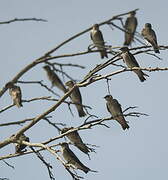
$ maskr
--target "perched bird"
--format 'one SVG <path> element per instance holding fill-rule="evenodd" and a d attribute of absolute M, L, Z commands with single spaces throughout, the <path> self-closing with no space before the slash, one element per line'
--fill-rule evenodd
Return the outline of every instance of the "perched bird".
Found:
<path fill-rule="evenodd" d="M 75 131 L 70 133 L 66 135 L 69 140 L 80 150 L 89 156 L 90 149 L 84 144 L 77 130 Z M 62 134 L 72 129 L 73 129 L 73 127 L 69 127 L 69 128 L 66 127 L 61 130 L 61 134 Z"/>
<path fill-rule="evenodd" d="M 94 171 L 87 167 L 83 164 L 82 164 L 75 154 L 72 152 L 67 143 L 63 142 L 65 143 L 61 143 L 61 148 L 62 154 L 64 158 L 67 162 L 67 164 L 75 169 L 79 169 L 86 173 L 88 173 L 90 171 L 95 172 L 97 171 Z"/>
<path fill-rule="evenodd" d="M 6 84 L 6 88 L 10 89 L 9 90 L 9 93 L 12 98 L 13 102 L 13 104 L 20 108 L 20 107 L 24 106 L 22 104 L 22 95 L 20 87 L 15 85 L 11 82 L 10 82 Z"/>
<path fill-rule="evenodd" d="M 119 122 L 123 129 L 123 130 L 128 129 L 129 129 L 129 126 L 126 121 L 123 115 L 122 111 L 121 106 L 117 100 L 116 99 L 112 99 L 114 98 L 110 95 L 107 95 L 104 97 L 107 102 L 106 103 L 107 109 L 116 121 Z"/>
<path fill-rule="evenodd" d="M 142 29 L 141 33 L 145 40 L 146 40 L 151 44 L 153 48 L 155 53 L 160 53 L 159 50 L 159 48 L 157 42 L 157 38 L 155 32 L 152 28 L 152 25 L 150 23 L 146 23 L 144 28 Z"/>
<path fill-rule="evenodd" d="M 15 143 L 15 153 L 22 153 L 23 151 L 21 150 L 24 150 L 27 146 L 23 144 L 22 145 L 22 141 L 26 141 L 29 142 L 29 138 L 27 137 L 23 134 L 19 137 L 18 142 L 20 143 Z M 13 134 L 12 136 L 14 136 Z"/>
<path fill-rule="evenodd" d="M 137 24 L 137 18 L 135 17 L 136 11 L 132 11 L 131 13 L 130 11 L 129 17 L 127 17 L 125 24 L 125 31 L 126 29 L 125 36 L 125 40 L 124 45 L 127 46 L 131 45 L 131 44 L 133 40 L 134 36 L 137 26 L 138 22 Z"/>
<path fill-rule="evenodd" d="M 71 94 L 70 97 L 73 103 L 75 103 L 75 105 L 78 111 L 79 117 L 82 117 L 86 115 L 86 114 L 83 109 L 82 102 L 82 97 L 80 91 L 78 87 L 76 87 Z M 69 81 L 64 84 L 68 87 L 68 90 L 72 88 L 75 84 L 73 81 Z"/>
<path fill-rule="evenodd" d="M 51 70 L 50 66 L 47 65 L 43 67 L 47 74 L 49 80 L 51 81 L 53 87 L 54 86 L 55 86 L 61 90 L 65 93 L 67 92 L 67 91 L 64 85 L 60 79 L 57 75 L 53 70 Z"/>
<path fill-rule="evenodd" d="M 129 68 L 140 67 L 134 56 L 130 53 L 128 47 L 123 47 L 120 49 L 122 52 L 122 54 L 121 55 L 124 61 Z M 142 72 L 144 71 L 140 70 L 133 70 L 137 75 L 142 83 L 144 81 L 147 79 L 143 76 L 149 76 L 146 74 Z"/>
<path fill-rule="evenodd" d="M 94 44 L 100 52 L 101 58 L 103 59 L 104 57 L 108 58 L 107 52 L 106 52 L 104 39 L 102 33 L 99 29 L 99 25 L 98 24 L 94 24 L 90 33 L 90 36 Z"/>

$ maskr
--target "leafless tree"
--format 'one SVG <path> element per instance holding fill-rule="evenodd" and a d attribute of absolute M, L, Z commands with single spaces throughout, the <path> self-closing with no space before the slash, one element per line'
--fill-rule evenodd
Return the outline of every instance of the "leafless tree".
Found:
<path fill-rule="evenodd" d="M 123 64 L 121 54 L 120 47 L 115 47 L 105 43 L 105 49 L 108 55 L 108 59 L 97 65 L 92 69 L 88 69 L 88 72 L 78 83 L 76 78 L 70 76 L 66 71 L 66 67 L 70 67 L 74 72 L 76 68 L 84 69 L 85 67 L 79 64 L 78 62 L 73 64 L 68 62 L 68 57 L 84 56 L 90 54 L 99 53 L 100 49 L 96 49 L 93 44 L 88 45 L 85 51 L 67 54 L 53 55 L 58 49 L 63 48 L 67 44 L 82 35 L 91 31 L 92 27 L 90 27 L 78 33 L 71 37 L 47 52 L 40 57 L 31 61 L 29 64 L 22 69 L 8 82 L 1 88 L 0 97 L 3 98 L 3 94 L 7 93 L 10 88 L 9 83 L 18 87 L 24 85 L 27 89 L 34 84 L 38 86 L 50 95 L 40 97 L 34 97 L 32 93 L 32 99 L 21 99 L 23 107 L 27 103 L 33 103 L 37 101 L 47 101 L 52 104 L 50 107 L 40 114 L 37 113 L 35 117 L 31 117 L 18 120 L 16 116 L 13 121 L 9 122 L 5 121 L 0 123 L 0 127 L 3 128 L 11 126 L 19 126 L 20 128 L 17 132 L 13 132 L 8 138 L 1 140 L 0 144 L 0 148 L 5 148 L 7 145 L 15 143 L 17 150 L 10 155 L 7 151 L 5 155 L 1 156 L 0 159 L 9 166 L 12 166 L 6 161 L 10 158 L 14 158 L 19 156 L 23 158 L 28 154 L 35 154 L 47 168 L 50 179 L 54 180 L 55 178 L 52 172 L 52 166 L 40 152 L 48 151 L 68 172 L 72 178 L 77 180 L 82 178 L 71 162 L 67 162 L 60 153 L 61 145 L 60 141 L 64 142 L 66 137 L 75 132 L 79 132 L 86 129 L 91 130 L 96 126 L 101 126 L 105 128 L 110 128 L 107 124 L 108 121 L 113 121 L 116 117 L 106 117 L 98 118 L 96 114 L 92 114 L 92 107 L 88 104 L 81 104 L 82 102 L 73 101 L 73 97 L 71 96 L 76 89 L 84 87 L 86 88 L 93 85 L 99 81 L 106 80 L 109 94 L 110 92 L 109 82 L 113 76 L 117 76 L 119 74 L 123 74 L 127 71 L 132 71 L 136 72 L 140 70 L 146 72 L 167 71 L 168 67 L 136 67 L 130 68 Z M 64 79 L 76 82 L 71 88 L 64 90 L 64 95 L 55 93 L 52 87 L 47 86 L 43 80 L 36 81 L 36 79 L 28 80 L 24 78 L 25 74 L 40 64 L 50 67 L 52 74 L 52 78 L 48 77 L 53 86 L 58 86 L 53 82 L 55 77 L 53 74 L 59 74 L 60 80 L 64 83 Z M 73 114 L 71 108 L 75 107 L 82 107 L 87 115 L 81 120 L 81 125 L 72 128 L 62 133 L 62 129 L 66 127 L 66 124 L 62 121 L 55 123 L 52 117 L 51 113 L 55 111 L 63 103 L 67 105 L 69 110 L 73 116 L 78 116 L 77 113 Z M 41 121 L 45 121 L 50 125 L 47 130 L 48 131 L 53 127 L 57 129 L 58 133 L 57 135 L 42 142 L 34 142 L 33 139 L 29 139 L 21 138 L 28 130 L 31 131 L 31 129 L 34 125 L 38 126 Z M 111 18 L 99 23 L 99 27 L 106 25 L 107 28 L 116 29 L 124 33 L 126 32 L 124 25 L 124 20 L 130 12 L 135 12 L 139 10 L 137 9 L 125 13 L 116 15 Z M 136 32 L 133 40 L 141 45 L 128 49 L 136 57 L 137 54 L 148 54 L 152 58 L 160 59 L 159 55 L 156 55 L 151 47 L 144 44 L 144 40 L 140 34 L 141 33 Z M 130 116 L 134 117 L 147 116 L 145 113 L 137 111 L 135 106 L 129 106 L 124 110 L 122 110 L 124 117 Z M 31 18 L 18 19 L 20 18 L 16 18 L 8 21 L 0 22 L 1 25 L 6 24 L 13 23 L 17 21 L 38 21 L 47 22 L 43 19 Z M 1 114 L 7 111 L 15 106 L 15 100 L 14 103 L 0 109 Z M 95 151 L 96 145 L 86 144 L 88 148 L 88 152 L 91 152 Z M 159 50 L 162 51 L 168 49 L 168 46 L 159 45 Z M 12 95 L 14 100 L 19 97 L 18 93 L 14 90 Z M 60 63 L 57 59 L 62 58 L 66 59 L 67 63 Z M 108 72 L 104 70 L 109 66 L 116 67 Z M 69 144 L 77 145 L 70 140 Z M 28 150 L 23 150 L 26 146 Z"/>

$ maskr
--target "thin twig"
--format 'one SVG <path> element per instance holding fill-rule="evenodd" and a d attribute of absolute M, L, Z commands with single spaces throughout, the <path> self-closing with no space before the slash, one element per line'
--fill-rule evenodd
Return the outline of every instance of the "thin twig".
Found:
<path fill-rule="evenodd" d="M 48 21 L 44 19 L 32 18 L 14 18 L 14 19 L 6 21 L 0 22 L 0 24 L 7 24 L 20 21 L 37 21 L 46 22 Z"/>

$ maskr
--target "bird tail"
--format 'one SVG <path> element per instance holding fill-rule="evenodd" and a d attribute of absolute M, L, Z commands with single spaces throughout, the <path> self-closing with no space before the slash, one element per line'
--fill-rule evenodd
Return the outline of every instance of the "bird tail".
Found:
<path fill-rule="evenodd" d="M 108 57 L 107 53 L 105 49 L 104 49 L 100 51 L 101 59 L 104 59 L 104 57 L 108 58 Z"/>
<path fill-rule="evenodd" d="M 83 166 L 85 167 L 80 170 L 83 170 L 86 174 L 90 171 L 91 172 L 96 172 L 97 173 L 99 171 L 92 170 L 89 168 L 85 166 Z"/>
<path fill-rule="evenodd" d="M 120 124 L 121 125 L 123 130 L 128 129 L 129 129 L 129 126 L 126 121 L 124 117 L 123 116 L 120 116 L 116 117 L 116 119 Z"/>
<path fill-rule="evenodd" d="M 122 124 L 122 126 L 123 130 L 128 129 L 129 129 L 129 125 L 126 123 Z"/>
<path fill-rule="evenodd" d="M 124 46 L 129 46 L 133 40 L 133 34 L 127 33 L 125 35 L 125 39 Z"/>
<path fill-rule="evenodd" d="M 154 52 L 156 53 L 160 53 L 160 52 L 158 48 L 159 47 L 154 47 Z"/>
<path fill-rule="evenodd" d="M 138 77 L 142 83 L 143 82 L 147 79 L 143 76 L 145 76 L 149 77 L 150 76 L 146 74 L 140 70 L 135 70 L 137 71 L 133 71 L 138 75 Z"/>
<path fill-rule="evenodd" d="M 90 168 L 90 172 L 94 172 L 97 173 L 99 172 L 95 170 L 91 170 Z"/>
<path fill-rule="evenodd" d="M 141 82 L 144 82 L 146 79 L 144 76 L 138 76 Z"/>
<path fill-rule="evenodd" d="M 80 105 L 76 105 L 76 107 L 78 111 L 79 117 L 83 117 L 87 115 L 86 114 L 84 111 L 82 106 Z"/>

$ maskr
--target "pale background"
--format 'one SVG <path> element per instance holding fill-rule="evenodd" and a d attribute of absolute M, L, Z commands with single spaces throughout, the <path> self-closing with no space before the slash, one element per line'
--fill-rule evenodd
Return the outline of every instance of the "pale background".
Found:
<path fill-rule="evenodd" d="M 91 162 L 84 154 L 72 147 L 75 152 L 84 164 L 93 169 L 99 171 L 99 173 L 89 173 L 86 175 L 82 172 L 78 173 L 88 179 L 94 179 L 98 180 L 107 179 L 123 180 L 167 179 L 168 161 L 167 128 L 168 124 L 167 115 L 167 91 L 168 93 L 167 78 L 168 72 L 162 72 L 148 73 L 150 76 L 145 83 L 141 83 L 134 73 L 128 72 L 113 77 L 110 83 L 110 87 L 112 95 L 117 98 L 124 108 L 135 105 L 139 107 L 138 111 L 149 114 L 151 116 L 138 118 L 128 118 L 130 129 L 124 132 L 117 123 L 113 122 L 107 123 L 111 128 L 98 127 L 81 132 L 84 142 L 101 146 L 96 149 L 97 153 L 91 153 Z M 139 8 L 137 15 L 138 19 L 138 26 L 137 30 L 141 31 L 145 23 L 148 22 L 152 24 L 158 37 L 158 41 L 160 45 L 167 45 L 167 32 L 168 28 L 167 21 L 167 1 L 163 0 L 159 1 L 148 1 L 144 0 L 138 1 L 133 0 L 121 1 L 106 0 L 100 1 L 94 0 L 90 1 L 70 0 L 48 0 L 28 0 L 0 0 L 0 21 L 10 20 L 16 17 L 21 18 L 33 17 L 46 19 L 49 22 L 18 22 L 0 26 L 0 60 L 1 64 L 0 69 L 0 88 L 29 63 L 71 36 L 89 27 L 95 23 L 99 23 L 110 18 L 115 15 Z M 23 180 L 38 179 L 44 180 L 49 179 L 46 167 L 39 160 L 35 155 L 29 155 L 7 160 L 7 162 L 15 166 L 14 170 L 8 167 L 1 161 L 0 164 L 0 177 L 6 177 L 12 180 L 25 179 Z M 105 81 L 101 81 L 86 88 L 81 88 L 84 103 L 92 106 L 93 110 L 89 112 L 100 117 L 109 117 L 103 97 L 107 94 L 107 86 Z M 23 103 L 24 107 L 20 109 L 14 107 L 7 111 L 1 114 L 1 123 L 14 121 L 36 116 L 54 104 L 43 101 L 39 102 Z M 74 78 L 82 79 L 91 68 L 100 63 L 105 61 L 100 59 L 99 54 L 92 54 L 84 56 L 80 56 L 73 58 L 65 58 L 57 59 L 57 62 L 67 62 L 78 63 L 87 67 L 86 70 L 66 68 L 65 70 L 71 74 Z M 57 130 L 42 121 L 26 133 L 30 138 L 32 142 L 44 141 L 58 134 Z M 76 126 L 81 124 L 84 119 L 79 119 L 76 112 L 76 109 L 72 106 L 75 117 L 72 117 L 66 105 L 61 105 L 56 111 L 51 114 L 54 122 L 61 122 L 65 123 L 69 126 Z M 79 52 L 85 50 L 91 42 L 89 32 L 59 50 L 56 54 L 65 54 Z M 142 67 L 167 67 L 167 50 L 161 52 L 160 56 L 164 61 L 160 61 L 153 57 L 148 55 L 141 55 L 135 56 Z M 122 46 L 124 34 L 116 29 L 113 31 L 107 26 L 101 27 L 106 42 L 114 46 Z M 67 180 L 71 178 L 60 163 L 53 156 L 48 153 L 43 153 L 46 160 L 51 163 L 56 179 L 62 179 Z M 23 99 L 30 99 L 34 97 L 52 95 L 37 85 L 21 85 L 23 95 Z M 21 80 L 44 80 L 44 83 L 50 85 L 41 64 L 24 75 Z M 0 127 L 0 141 L 14 133 L 22 127 L 19 126 L 12 126 L 4 128 Z M 0 103 L 0 108 L 4 107 L 12 103 L 7 91 L 3 96 Z M 0 151 L 0 156 L 14 152 L 14 147 L 11 145 L 4 148 Z M 110 73 L 113 67 L 109 67 L 106 72 Z M 60 91 L 54 88 L 55 92 L 62 94 Z M 138 46 L 138 43 L 132 46 Z"/>

